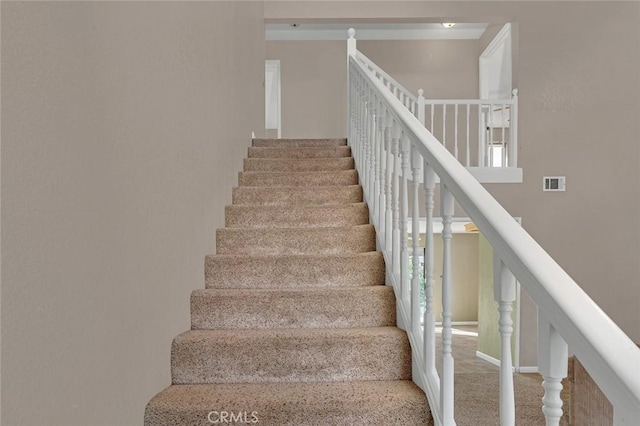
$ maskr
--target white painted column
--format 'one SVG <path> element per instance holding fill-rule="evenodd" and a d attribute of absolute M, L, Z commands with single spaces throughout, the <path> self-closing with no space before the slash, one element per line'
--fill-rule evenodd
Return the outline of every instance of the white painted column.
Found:
<path fill-rule="evenodd" d="M 543 387 L 545 392 L 542 400 L 543 404 L 542 409 L 546 419 L 546 426 L 558 426 L 563 413 L 562 407 L 563 403 L 560 394 L 563 388 L 562 379 L 567 376 L 568 366 L 568 348 L 565 341 L 546 318 L 544 311 L 539 310 L 538 317 L 538 360 L 540 372 L 544 378 Z"/>
<path fill-rule="evenodd" d="M 452 282 L 451 253 L 452 229 L 452 220 L 454 213 L 454 199 L 451 193 L 446 186 L 441 184 L 440 186 L 441 198 L 441 213 L 443 225 L 442 235 L 443 243 L 443 266 L 442 289 L 442 304 L 443 310 L 442 315 L 443 319 L 442 326 L 442 362 L 443 364 L 441 382 L 441 406 L 444 425 L 454 425 L 454 361 L 452 353 L 452 328 L 451 321 L 452 299 Z"/>
<path fill-rule="evenodd" d="M 511 426 L 515 425 L 515 402 L 513 378 L 513 369 L 511 345 L 511 338 L 513 331 L 513 322 L 511 316 L 513 310 L 512 305 L 516 298 L 516 281 L 514 276 L 494 251 L 493 259 L 494 259 L 493 271 L 494 281 L 494 298 L 498 304 L 499 318 L 499 326 L 498 328 L 501 340 L 500 377 L 500 422 L 501 426 Z"/>

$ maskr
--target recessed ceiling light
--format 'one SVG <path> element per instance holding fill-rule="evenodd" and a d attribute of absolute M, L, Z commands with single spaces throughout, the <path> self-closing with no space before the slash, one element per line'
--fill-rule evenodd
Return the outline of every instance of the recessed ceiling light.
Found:
<path fill-rule="evenodd" d="M 455 23 L 442 23 L 442 26 L 448 29 L 453 27 L 457 24 Z"/>

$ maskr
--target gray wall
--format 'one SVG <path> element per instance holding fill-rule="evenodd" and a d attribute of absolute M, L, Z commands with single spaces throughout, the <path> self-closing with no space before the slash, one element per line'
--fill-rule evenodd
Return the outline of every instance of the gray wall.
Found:
<path fill-rule="evenodd" d="M 292 2 L 274 1 L 265 3 L 266 19 L 300 21 L 304 19 L 421 19 L 432 22 L 455 21 L 500 23 L 513 21 L 515 30 L 515 63 L 514 84 L 520 89 L 520 164 L 524 170 L 524 184 L 486 185 L 512 215 L 521 217 L 524 226 L 633 340 L 640 343 L 640 288 L 637 284 L 640 273 L 640 168 L 640 119 L 640 19 L 640 2 L 422 2 L 400 1 Z M 542 193 L 541 184 L 544 175 L 567 175 L 568 190 L 564 193 Z M 523 338 L 530 338 L 536 335 L 534 312 L 523 307 L 523 315 L 530 316 L 522 331 Z M 523 348 L 522 363 L 530 366 L 535 350 Z"/>
<path fill-rule="evenodd" d="M 262 2 L 2 2 L 2 419 L 2 425 L 141 425 L 145 405 L 154 394 L 170 384 L 170 348 L 172 337 L 189 328 L 189 296 L 192 289 L 203 287 L 203 256 L 214 251 L 214 229 L 223 225 L 223 206 L 231 201 L 231 192 L 253 131 L 264 129 L 264 31 Z"/>

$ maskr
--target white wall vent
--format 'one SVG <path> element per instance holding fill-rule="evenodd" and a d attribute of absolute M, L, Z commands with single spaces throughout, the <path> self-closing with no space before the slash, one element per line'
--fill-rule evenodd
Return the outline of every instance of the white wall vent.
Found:
<path fill-rule="evenodd" d="M 566 176 L 544 176 L 543 179 L 543 191 L 566 191 Z"/>

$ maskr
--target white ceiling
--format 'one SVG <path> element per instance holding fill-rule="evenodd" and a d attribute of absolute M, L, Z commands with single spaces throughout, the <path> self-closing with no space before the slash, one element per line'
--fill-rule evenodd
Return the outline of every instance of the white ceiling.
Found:
<path fill-rule="evenodd" d="M 290 24 L 266 24 L 266 40 L 347 40 L 347 29 L 352 28 L 356 29 L 356 39 L 363 40 L 460 40 L 479 39 L 489 25 L 485 23 L 458 23 L 452 28 L 446 29 L 439 23 L 405 23 L 387 24 L 375 23 L 339 24 L 318 24 L 310 23 Z"/>

